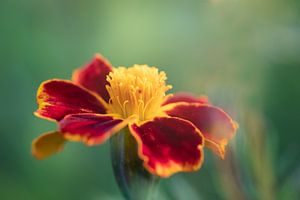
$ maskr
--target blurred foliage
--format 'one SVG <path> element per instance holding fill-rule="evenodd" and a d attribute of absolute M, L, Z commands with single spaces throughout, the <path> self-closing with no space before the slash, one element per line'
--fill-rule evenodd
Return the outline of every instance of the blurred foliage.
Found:
<path fill-rule="evenodd" d="M 62 153 L 44 161 L 35 161 L 30 154 L 30 146 L 32 139 L 42 133 L 55 129 L 55 124 L 35 118 L 31 113 L 36 109 L 35 100 L 35 92 L 40 82 L 52 78 L 60 78 L 69 79 L 72 71 L 89 60 L 97 52 L 104 54 L 115 66 L 122 65 L 129 66 L 136 63 L 154 65 L 167 72 L 170 84 L 174 86 L 173 92 L 184 90 L 199 94 L 207 94 L 213 103 L 222 107 L 232 115 L 239 122 L 240 128 L 234 140 L 230 143 L 226 159 L 221 161 L 208 151 L 205 152 L 205 164 L 199 172 L 179 174 L 161 182 L 159 198 L 168 200 L 195 199 L 300 199 L 300 150 L 299 146 L 300 86 L 299 82 L 300 68 L 300 2 L 295 0 L 232 0 L 146 1 L 130 0 L 126 1 L 90 0 L 1 0 L 0 5 L 0 54 L 1 58 L 0 79 L 1 102 L 0 123 L 1 140 L 0 151 L 0 199 L 50 200 L 55 199 L 91 199 L 112 200 L 123 199 L 114 180 L 110 161 L 108 144 L 91 148 L 77 143 L 70 143 Z"/>

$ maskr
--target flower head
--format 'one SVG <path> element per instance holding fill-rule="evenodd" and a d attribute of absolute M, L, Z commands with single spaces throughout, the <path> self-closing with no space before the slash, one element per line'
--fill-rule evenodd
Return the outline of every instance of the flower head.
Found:
<path fill-rule="evenodd" d="M 37 102 L 39 107 L 35 114 L 40 117 L 52 120 L 58 123 L 59 130 L 42 135 L 33 141 L 32 148 L 33 155 L 38 159 L 42 159 L 62 150 L 66 141 L 80 141 L 88 145 L 94 145 L 103 143 L 113 135 L 118 133 L 121 129 L 128 127 L 138 146 L 138 156 L 143 160 L 144 166 L 149 172 L 162 177 L 166 177 L 181 171 L 194 171 L 200 168 L 204 157 L 202 147 L 206 146 L 214 151 L 219 156 L 223 158 L 225 154 L 225 147 L 234 134 L 238 125 L 221 109 L 212 105 L 205 96 L 197 97 L 185 93 L 165 94 L 172 87 L 166 84 L 166 74 L 155 67 L 150 67 L 146 65 L 135 65 L 129 68 L 121 67 L 115 68 L 104 58 L 98 54 L 91 62 L 73 73 L 72 81 L 56 79 L 46 81 L 42 83 L 37 92 Z"/>

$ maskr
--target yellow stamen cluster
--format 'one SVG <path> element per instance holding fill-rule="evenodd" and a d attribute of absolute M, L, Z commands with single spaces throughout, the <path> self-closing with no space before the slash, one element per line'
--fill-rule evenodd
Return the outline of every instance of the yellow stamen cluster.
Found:
<path fill-rule="evenodd" d="M 109 113 L 119 114 L 122 118 L 126 118 L 133 115 L 137 116 L 139 122 L 147 120 L 152 118 L 160 112 L 160 108 L 162 103 L 166 97 L 165 92 L 173 87 L 166 84 L 166 75 L 163 71 L 159 72 L 157 68 L 146 65 L 134 65 L 133 67 L 127 68 L 124 67 L 114 68 L 112 72 L 111 71 L 107 77 L 109 84 L 105 86 L 110 96 L 108 108 Z"/>

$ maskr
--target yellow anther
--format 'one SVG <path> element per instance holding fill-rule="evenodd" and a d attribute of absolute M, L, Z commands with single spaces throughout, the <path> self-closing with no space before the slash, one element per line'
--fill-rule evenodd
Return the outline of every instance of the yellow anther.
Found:
<path fill-rule="evenodd" d="M 150 119 L 156 115 L 160 110 L 161 105 L 164 100 L 166 96 L 165 94 L 171 87 L 170 85 L 166 85 L 166 75 L 163 71 L 159 72 L 157 68 L 146 65 L 134 65 L 133 67 L 127 68 L 124 67 L 114 68 L 112 72 L 107 76 L 107 80 L 109 83 L 106 87 L 108 92 L 110 96 L 109 105 L 109 112 L 118 114 L 125 118 L 134 115 L 138 116 L 138 120 L 141 122 Z"/>

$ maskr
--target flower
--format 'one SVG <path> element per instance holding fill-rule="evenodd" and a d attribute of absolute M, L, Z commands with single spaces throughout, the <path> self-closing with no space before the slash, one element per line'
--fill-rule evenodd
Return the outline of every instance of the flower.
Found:
<path fill-rule="evenodd" d="M 38 108 L 34 115 L 54 121 L 58 123 L 58 131 L 47 133 L 42 135 L 33 141 L 32 146 L 33 155 L 38 159 L 42 159 L 62 150 L 66 141 L 80 141 L 90 146 L 101 144 L 124 128 L 128 128 L 138 145 L 138 154 L 145 168 L 151 173 L 161 177 L 168 177 L 175 173 L 183 171 L 194 171 L 200 168 L 204 159 L 203 150 L 204 145 L 209 148 L 220 157 L 224 158 L 226 145 L 236 132 L 237 124 L 221 109 L 212 105 L 205 96 L 197 97 L 187 93 L 167 94 L 165 93 L 173 87 L 166 85 L 166 74 L 156 68 L 145 65 L 135 65 L 129 68 L 121 67 L 115 68 L 98 53 L 91 62 L 73 73 L 72 81 L 56 79 L 49 80 L 42 83 L 37 92 L 37 100 Z"/>

